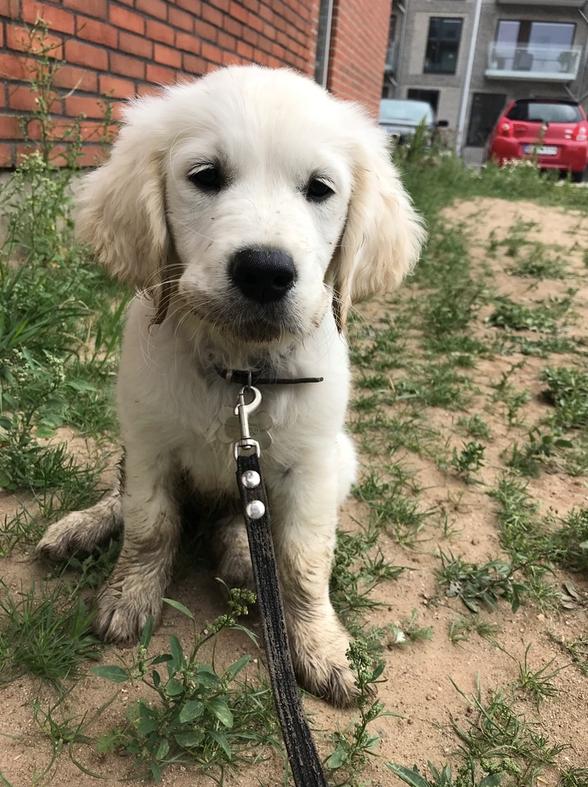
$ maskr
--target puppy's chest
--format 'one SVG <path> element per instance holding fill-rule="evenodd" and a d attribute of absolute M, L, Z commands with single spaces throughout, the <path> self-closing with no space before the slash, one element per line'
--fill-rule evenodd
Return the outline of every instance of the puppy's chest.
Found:
<path fill-rule="evenodd" d="M 238 389 L 231 390 L 229 395 L 208 403 L 206 407 L 201 409 L 188 428 L 184 429 L 178 452 L 179 462 L 183 469 L 189 472 L 195 484 L 201 489 L 233 493 L 235 482 L 234 444 L 241 436 L 240 422 L 235 413 Z M 251 437 L 259 442 L 264 460 L 271 465 L 284 464 L 285 448 L 290 442 L 290 437 L 296 430 L 297 409 L 269 394 L 264 397 L 258 410 L 250 416 L 249 423 Z"/>

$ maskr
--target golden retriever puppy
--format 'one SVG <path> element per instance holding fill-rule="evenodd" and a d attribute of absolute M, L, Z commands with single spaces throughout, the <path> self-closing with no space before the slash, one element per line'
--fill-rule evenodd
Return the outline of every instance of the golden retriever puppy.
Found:
<path fill-rule="evenodd" d="M 264 410 L 271 423 L 271 446 L 262 456 L 293 661 L 302 684 L 314 693 L 342 706 L 354 698 L 354 679 L 345 657 L 350 638 L 334 611 L 328 594 L 339 508 L 355 476 L 356 458 L 344 425 L 350 381 L 348 350 L 343 330 L 351 303 L 397 285 L 416 262 L 424 232 L 391 162 L 386 137 L 358 106 L 335 99 L 315 83 L 289 70 L 245 66 L 222 69 L 192 83 L 168 87 L 158 96 L 132 101 L 108 162 L 84 178 L 79 193 L 78 231 L 110 272 L 139 289 L 127 313 L 117 393 L 119 421 L 126 455 L 124 483 L 91 510 L 74 513 L 49 528 L 38 548 L 47 555 L 61 558 L 77 548 L 89 549 L 124 524 L 124 541 L 116 567 L 98 596 L 97 630 L 108 642 L 134 642 L 149 616 L 159 617 L 181 531 L 175 480 L 181 474 L 200 493 L 225 503 L 225 514 L 217 526 L 221 573 L 229 584 L 249 580 L 250 568 L 244 525 L 238 509 L 232 446 L 219 438 L 228 409 L 234 407 L 239 387 L 221 378 L 218 369 L 260 370 L 272 378 L 325 377 L 320 384 L 264 386 Z"/>

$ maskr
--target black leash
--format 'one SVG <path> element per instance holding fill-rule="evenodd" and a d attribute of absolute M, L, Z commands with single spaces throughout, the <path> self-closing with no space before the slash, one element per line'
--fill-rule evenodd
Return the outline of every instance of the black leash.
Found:
<path fill-rule="evenodd" d="M 259 460 L 260 446 L 250 435 L 248 417 L 258 408 L 262 398 L 260 390 L 252 385 L 253 373 L 238 371 L 246 376 L 246 382 L 239 393 L 235 414 L 239 416 L 242 438 L 235 443 L 234 450 L 237 469 L 236 476 L 247 530 L 258 602 L 261 614 L 268 667 L 275 705 L 296 787 L 328 787 L 319 757 L 301 706 L 288 640 L 271 531 L 271 523 L 267 498 Z M 273 380 L 274 383 L 303 382 L 299 380 Z M 310 378 L 304 381 L 318 382 L 320 378 Z M 235 382 L 235 370 L 230 379 Z M 253 397 L 246 402 L 246 396 Z"/>

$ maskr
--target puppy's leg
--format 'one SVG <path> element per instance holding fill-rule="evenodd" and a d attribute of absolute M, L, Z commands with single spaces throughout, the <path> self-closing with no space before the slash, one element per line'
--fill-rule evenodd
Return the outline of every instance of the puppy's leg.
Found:
<path fill-rule="evenodd" d="M 105 540 L 121 531 L 123 526 L 122 507 L 122 487 L 124 483 L 124 472 L 121 466 L 117 479 L 110 492 L 95 505 L 82 511 L 75 511 L 49 526 L 36 547 L 38 554 L 53 560 L 63 560 L 77 552 L 89 553 Z"/>
<path fill-rule="evenodd" d="M 162 598 L 170 578 L 173 560 L 179 539 L 180 519 L 171 488 L 169 473 L 162 473 L 161 467 L 141 462 L 131 462 L 132 457 L 127 456 L 128 473 L 123 501 L 124 531 L 124 541 L 119 558 L 111 576 L 99 594 L 95 627 L 99 635 L 107 641 L 122 643 L 132 643 L 137 639 L 148 618 L 158 619 L 161 612 Z"/>
<path fill-rule="evenodd" d="M 218 561 L 217 570 L 218 574 L 228 587 L 237 587 L 255 589 L 246 527 L 242 515 L 230 515 L 220 520 L 214 525 L 213 548 L 215 556 Z"/>
<path fill-rule="evenodd" d="M 357 695 L 355 680 L 345 655 L 351 638 L 338 619 L 329 599 L 329 582 L 335 548 L 339 484 L 336 454 L 332 453 L 305 461 L 304 465 L 292 469 L 287 478 L 276 487 L 272 485 L 270 498 L 276 553 L 285 606 L 286 620 L 294 665 L 300 680 L 307 689 L 337 705 L 343 706 L 352 702 Z"/>

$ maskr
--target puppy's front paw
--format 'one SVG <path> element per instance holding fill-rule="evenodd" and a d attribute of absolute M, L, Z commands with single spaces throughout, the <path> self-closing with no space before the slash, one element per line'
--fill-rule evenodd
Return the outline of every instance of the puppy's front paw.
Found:
<path fill-rule="evenodd" d="M 90 552 L 97 546 L 97 533 L 100 529 L 100 523 L 96 521 L 94 516 L 86 511 L 75 511 L 48 527 L 36 548 L 37 554 L 50 560 L 65 560 L 76 552 Z"/>
<path fill-rule="evenodd" d="M 122 519 L 119 508 L 108 499 L 87 510 L 73 512 L 49 526 L 37 545 L 36 552 L 41 556 L 56 561 L 64 560 L 77 552 L 90 553 L 103 541 L 110 535 L 122 528 Z"/>
<path fill-rule="evenodd" d="M 154 587 L 143 578 L 131 575 L 123 579 L 112 578 L 99 594 L 98 601 L 98 608 L 94 623 L 94 629 L 101 639 L 121 645 L 132 645 L 137 641 L 150 616 L 156 622 L 161 615 L 162 600 L 159 586 Z"/>
<path fill-rule="evenodd" d="M 350 667 L 346 654 L 349 644 L 348 637 L 342 628 L 338 631 L 329 631 L 328 626 L 326 631 L 320 634 L 308 632 L 306 638 L 300 631 L 291 638 L 292 652 L 295 669 L 304 688 L 319 697 L 338 707 L 345 707 L 355 703 L 359 694 L 354 675 Z"/>
<path fill-rule="evenodd" d="M 255 591 L 255 585 L 246 528 L 242 517 L 230 517 L 217 523 L 213 548 L 218 560 L 217 572 L 228 587 L 243 588 Z"/>

